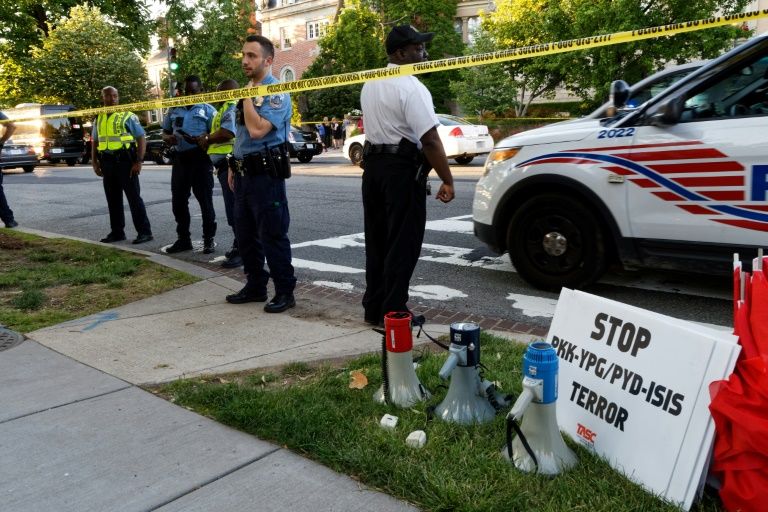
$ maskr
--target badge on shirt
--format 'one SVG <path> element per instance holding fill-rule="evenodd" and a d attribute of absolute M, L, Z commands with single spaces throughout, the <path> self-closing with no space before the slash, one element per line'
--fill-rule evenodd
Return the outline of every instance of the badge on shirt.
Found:
<path fill-rule="evenodd" d="M 283 103 L 283 101 L 282 94 L 275 94 L 270 96 L 269 103 L 272 108 L 277 109 L 281 107 Z"/>

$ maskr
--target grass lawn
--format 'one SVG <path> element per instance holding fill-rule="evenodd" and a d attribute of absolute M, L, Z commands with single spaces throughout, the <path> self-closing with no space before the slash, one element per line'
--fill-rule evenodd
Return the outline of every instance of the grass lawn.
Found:
<path fill-rule="evenodd" d="M 269 372 L 249 372 L 175 382 L 155 389 L 161 396 L 233 427 L 286 447 L 373 487 L 432 511 L 612 511 L 673 511 L 679 509 L 660 500 L 629 481 L 578 444 L 568 442 L 580 458 L 576 468 L 555 478 L 521 473 L 503 460 L 500 453 L 505 441 L 504 414 L 485 425 L 465 427 L 427 419 L 424 403 L 407 411 L 374 403 L 371 396 L 381 383 L 380 356 L 369 355 L 337 365 L 311 366 L 298 362 Z M 518 393 L 520 389 L 523 346 L 482 333 L 481 347 L 486 379 L 499 382 L 504 391 Z M 446 394 L 437 375 L 446 354 L 425 351 L 417 372 L 423 384 L 436 395 L 429 405 L 437 403 Z M 404 440 L 410 432 L 419 429 L 427 431 L 427 445 L 421 450 L 408 449 Z M 350 371 L 361 370 L 370 382 L 363 390 L 349 389 Z M 396 431 L 385 431 L 377 424 L 385 412 L 399 416 Z M 707 497 L 692 510 L 703 511 L 721 511 L 717 498 Z"/>
<path fill-rule="evenodd" d="M 148 261 L 142 256 L 106 247 L 64 239 L 49 239 L 1 228 L 0 233 L 0 323 L 10 329 L 24 333 L 112 308 L 194 282 L 195 277 Z"/>

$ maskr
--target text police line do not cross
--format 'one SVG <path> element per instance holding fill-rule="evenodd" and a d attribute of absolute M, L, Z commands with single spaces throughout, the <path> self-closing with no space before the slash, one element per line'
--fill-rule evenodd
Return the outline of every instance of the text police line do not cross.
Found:
<path fill-rule="evenodd" d="M 428 62 L 362 71 L 260 86 L 171 98 L 125 104 L 112 107 L 101 107 L 56 114 L 51 114 L 38 117 L 43 119 L 67 117 L 83 117 L 120 111 L 140 111 L 192 105 L 199 103 L 210 103 L 282 93 L 300 92 L 363 83 L 367 81 L 463 68 L 588 49 L 696 31 L 759 19 L 768 18 L 768 8 L 739 14 L 720 16 L 614 33 L 539 44 L 480 54 L 442 59 Z M 34 118 L 20 118 L 12 121 L 32 120 Z"/>

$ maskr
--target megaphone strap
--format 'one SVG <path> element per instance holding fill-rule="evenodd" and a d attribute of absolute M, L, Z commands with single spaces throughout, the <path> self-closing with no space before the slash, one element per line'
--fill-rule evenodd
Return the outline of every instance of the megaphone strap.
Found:
<path fill-rule="evenodd" d="M 512 445 L 512 431 L 514 430 L 520 439 L 521 442 L 526 451 L 533 461 L 536 467 L 536 471 L 537 473 L 539 468 L 537 459 L 519 425 L 515 419 L 508 416 L 507 421 L 506 435 L 507 443 L 507 453 L 510 461 L 514 466 L 514 459 Z"/>

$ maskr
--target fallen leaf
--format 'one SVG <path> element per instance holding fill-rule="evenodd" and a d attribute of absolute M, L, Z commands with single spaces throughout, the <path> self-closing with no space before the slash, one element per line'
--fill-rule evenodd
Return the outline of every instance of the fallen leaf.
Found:
<path fill-rule="evenodd" d="M 357 370 L 350 371 L 350 378 L 349 389 L 363 389 L 367 386 L 368 382 L 367 378 L 361 371 Z"/>

